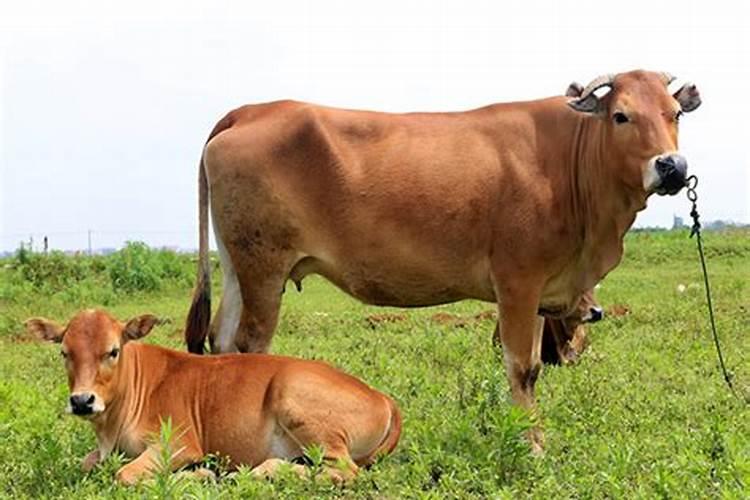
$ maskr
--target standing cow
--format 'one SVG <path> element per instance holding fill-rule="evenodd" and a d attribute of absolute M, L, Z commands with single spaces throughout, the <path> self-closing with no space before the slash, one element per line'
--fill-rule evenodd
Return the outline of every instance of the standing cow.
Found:
<path fill-rule="evenodd" d="M 299 282 L 308 274 L 318 273 L 352 296 L 368 304 L 408 307 L 436 305 L 470 298 L 498 303 L 501 339 L 513 400 L 524 408 L 534 408 L 534 385 L 540 371 L 541 316 L 566 317 L 576 306 L 581 295 L 621 261 L 623 236 L 652 193 L 675 195 L 686 183 L 687 162 L 678 152 L 678 123 L 682 114 L 696 109 L 701 101 L 695 85 L 687 84 L 671 95 L 669 74 L 640 71 L 597 77 L 575 97 L 563 96 L 525 102 L 497 104 L 466 112 L 394 114 L 336 109 L 290 101 L 244 106 L 227 114 L 214 128 L 205 147 L 199 170 L 200 257 L 197 286 L 187 321 L 186 338 L 190 351 L 201 353 L 207 333 L 213 352 L 267 352 L 278 318 L 282 290 L 287 279 Z M 209 205 L 224 277 L 223 298 L 211 323 L 208 250 L 208 217 Z M 541 447 L 541 431 L 531 435 L 535 448 Z"/>

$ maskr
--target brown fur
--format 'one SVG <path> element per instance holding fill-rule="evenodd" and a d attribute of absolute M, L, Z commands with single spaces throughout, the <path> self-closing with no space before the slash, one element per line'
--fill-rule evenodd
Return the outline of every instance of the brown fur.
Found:
<path fill-rule="evenodd" d="M 117 471 L 118 480 L 129 484 L 151 476 L 159 446 L 150 438 L 159 433 L 161 419 L 171 418 L 176 431 L 170 446 L 176 452 L 171 466 L 176 469 L 202 460 L 205 455 L 213 453 L 229 459 L 232 466 L 248 465 L 260 476 L 272 475 L 283 461 L 301 456 L 305 447 L 319 444 L 325 451 L 326 473 L 338 482 L 353 478 L 359 467 L 373 463 L 379 454 L 389 453 L 396 447 L 401 431 L 401 415 L 393 400 L 356 379 L 321 362 L 260 354 L 238 354 L 210 357 L 198 356 L 131 341 L 145 336 L 159 320 L 147 314 L 122 324 L 103 311 L 87 310 L 77 314 L 65 328 L 41 317 L 27 320 L 27 329 L 40 339 L 62 343 L 71 394 L 91 396 L 95 410 L 87 416 L 96 432 L 99 447 L 84 460 L 83 467 L 88 470 L 116 449 L 135 459 Z M 307 473 L 298 466 L 292 466 L 300 474 Z"/>

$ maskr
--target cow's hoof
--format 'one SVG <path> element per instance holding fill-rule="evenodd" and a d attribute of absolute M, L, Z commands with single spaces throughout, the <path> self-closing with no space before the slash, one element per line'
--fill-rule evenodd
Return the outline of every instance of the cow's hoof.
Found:
<path fill-rule="evenodd" d="M 577 352 L 573 349 L 569 348 L 562 357 L 562 365 L 571 365 L 576 364 L 579 360 L 579 356 Z"/>
<path fill-rule="evenodd" d="M 540 457 L 544 455 L 544 448 L 542 444 L 535 442 L 531 442 L 531 455 L 535 457 Z"/>
<path fill-rule="evenodd" d="M 529 441 L 531 454 L 534 456 L 542 456 L 544 453 L 544 436 L 543 432 L 540 428 L 534 427 L 527 432 L 527 438 Z"/>

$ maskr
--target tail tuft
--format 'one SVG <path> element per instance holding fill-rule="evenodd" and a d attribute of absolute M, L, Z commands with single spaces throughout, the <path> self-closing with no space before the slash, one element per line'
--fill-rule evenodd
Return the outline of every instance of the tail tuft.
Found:
<path fill-rule="evenodd" d="M 204 353 L 204 345 L 210 324 L 211 308 L 211 287 L 208 233 L 209 226 L 208 215 L 209 192 L 203 157 L 201 157 L 199 168 L 199 247 L 197 281 L 190 310 L 186 321 L 185 338 L 189 352 L 200 354 Z"/>
<path fill-rule="evenodd" d="M 199 197 L 199 247 L 197 281 L 192 303 L 186 320 L 185 339 L 189 352 L 203 354 L 205 341 L 210 326 L 211 306 L 211 271 L 209 255 L 209 187 L 203 153 L 199 165 Z M 230 112 L 215 125 L 208 138 L 207 143 L 218 134 L 232 127 L 235 120 L 234 113 Z"/>
<path fill-rule="evenodd" d="M 211 313 L 211 297 L 210 286 L 204 285 L 210 278 L 203 276 L 199 282 L 187 317 L 185 331 L 185 339 L 189 353 L 204 354 L 205 339 L 207 335 L 210 323 Z"/>

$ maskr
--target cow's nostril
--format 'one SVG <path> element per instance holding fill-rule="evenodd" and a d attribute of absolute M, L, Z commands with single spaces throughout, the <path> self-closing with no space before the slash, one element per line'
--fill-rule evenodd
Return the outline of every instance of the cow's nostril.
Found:
<path fill-rule="evenodd" d="M 660 157 L 655 161 L 656 170 L 661 174 L 668 174 L 673 171 L 676 171 L 684 175 L 687 170 L 687 161 L 683 156 L 675 154 L 672 154 Z"/>
<path fill-rule="evenodd" d="M 656 165 L 658 170 L 663 171 L 667 171 L 676 167 L 676 163 L 674 159 L 671 155 L 665 157 L 661 157 L 656 160 Z"/>

